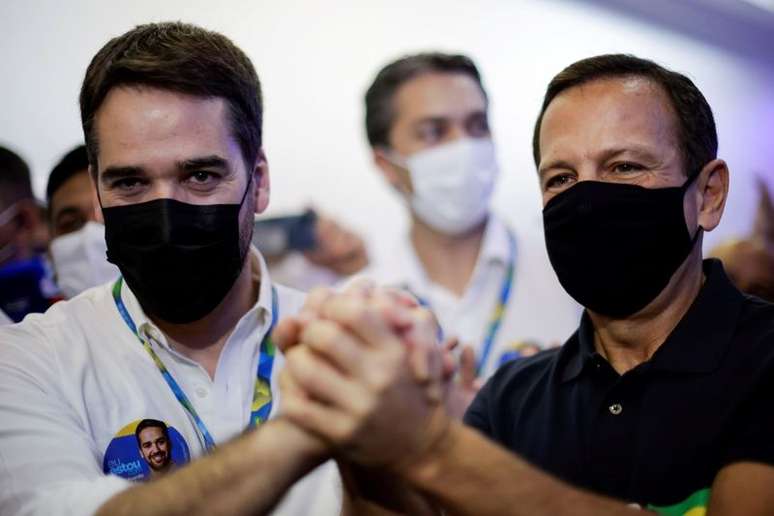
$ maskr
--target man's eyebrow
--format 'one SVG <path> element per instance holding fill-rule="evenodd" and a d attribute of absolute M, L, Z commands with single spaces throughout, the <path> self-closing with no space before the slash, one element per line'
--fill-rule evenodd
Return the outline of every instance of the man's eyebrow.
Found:
<path fill-rule="evenodd" d="M 67 215 L 79 215 L 80 211 L 77 207 L 73 206 L 67 206 L 60 209 L 55 213 L 53 219 L 56 223 L 62 216 Z"/>
<path fill-rule="evenodd" d="M 431 116 L 426 116 L 417 120 L 412 124 L 416 127 L 426 124 L 430 123 L 435 124 L 441 124 L 446 123 L 451 119 L 447 116 L 443 116 L 437 115 L 439 116 L 429 115 Z"/>
<path fill-rule="evenodd" d="M 131 177 L 143 176 L 145 173 L 141 166 L 112 166 L 105 169 L 99 176 L 101 183 L 107 183 L 114 180 Z"/>
<path fill-rule="evenodd" d="M 652 160 L 656 158 L 652 151 L 648 148 L 640 145 L 633 144 L 622 147 L 613 148 L 603 151 L 600 155 L 603 162 L 627 153 L 636 158 L 647 160 Z"/>
<path fill-rule="evenodd" d="M 542 178 L 550 170 L 559 168 L 564 169 L 568 169 L 572 170 L 573 166 L 568 162 L 564 160 L 553 160 L 540 167 L 538 171 L 539 178 Z"/>
<path fill-rule="evenodd" d="M 177 162 L 177 166 L 180 170 L 189 171 L 205 168 L 216 168 L 228 170 L 229 168 L 229 162 L 225 159 L 216 155 L 210 155 L 208 156 L 193 158 Z"/>

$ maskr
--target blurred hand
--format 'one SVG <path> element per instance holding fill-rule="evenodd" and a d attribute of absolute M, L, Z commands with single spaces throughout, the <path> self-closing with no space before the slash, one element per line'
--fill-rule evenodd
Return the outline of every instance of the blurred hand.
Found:
<path fill-rule="evenodd" d="M 445 393 L 444 398 L 447 413 L 452 417 L 461 420 L 469 406 L 483 385 L 483 381 L 476 374 L 476 357 L 472 346 L 464 346 L 457 361 L 452 354 L 452 350 L 458 345 L 456 339 L 449 341 L 445 344 L 446 362 L 453 364 L 453 369 L 446 365 L 445 386 Z M 451 368 L 452 374 L 447 373 Z"/>
<path fill-rule="evenodd" d="M 314 250 L 304 253 L 305 257 L 311 262 L 332 271 L 341 276 L 349 276 L 358 272 L 368 265 L 369 261 L 365 245 L 361 238 L 337 223 L 329 217 L 318 214 L 316 226 L 316 235 L 317 246 Z"/>

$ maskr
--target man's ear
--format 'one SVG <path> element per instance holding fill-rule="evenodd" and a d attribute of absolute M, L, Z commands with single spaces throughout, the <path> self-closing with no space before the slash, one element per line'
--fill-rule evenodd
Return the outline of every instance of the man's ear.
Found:
<path fill-rule="evenodd" d="M 405 194 L 411 194 L 413 191 L 408 170 L 396 164 L 389 156 L 389 151 L 383 147 L 372 147 L 372 153 L 373 161 L 387 182 L 398 191 Z"/>
<path fill-rule="evenodd" d="M 729 183 L 729 170 L 724 160 L 716 159 L 706 164 L 701 171 L 697 180 L 698 210 L 697 223 L 707 232 L 712 231 L 720 222 L 725 206 L 728 195 Z"/>
<path fill-rule="evenodd" d="M 260 149 L 257 156 L 255 164 L 252 171 L 253 174 L 255 213 L 259 214 L 266 210 L 269 204 L 270 196 L 270 179 L 268 162 L 264 150 Z"/>
<path fill-rule="evenodd" d="M 22 232 L 32 232 L 42 221 L 39 207 L 34 199 L 25 199 L 18 201 L 17 215 L 16 216 L 18 230 Z"/>

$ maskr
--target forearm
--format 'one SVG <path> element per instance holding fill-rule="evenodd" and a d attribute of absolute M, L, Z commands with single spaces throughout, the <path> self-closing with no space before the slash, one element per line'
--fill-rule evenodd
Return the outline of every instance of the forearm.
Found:
<path fill-rule="evenodd" d="M 98 512 L 98 516 L 114 516 L 142 514 L 146 516 L 189 516 L 218 514 L 241 515 L 265 514 L 277 503 L 294 482 L 303 476 L 321 462 L 322 458 L 302 447 L 295 449 L 287 444 L 299 440 L 290 437 L 302 432 L 286 420 L 278 419 L 217 449 L 215 453 L 198 460 L 164 478 L 126 490 L 107 501 Z"/>
<path fill-rule="evenodd" d="M 402 475 L 409 484 L 435 499 L 451 514 L 485 516 L 489 515 L 534 516 L 550 515 L 597 516 L 631 515 L 633 510 L 622 503 L 574 488 L 540 471 L 506 450 L 488 440 L 476 431 L 455 422 L 451 426 L 446 436 L 431 454 L 402 471 Z"/>
<path fill-rule="evenodd" d="M 342 516 L 393 516 L 403 514 L 409 514 L 413 516 L 434 516 L 440 513 L 431 501 L 427 500 L 424 494 L 408 487 L 405 482 L 394 475 L 382 470 L 355 466 L 348 463 L 339 462 L 338 465 L 343 484 Z"/>

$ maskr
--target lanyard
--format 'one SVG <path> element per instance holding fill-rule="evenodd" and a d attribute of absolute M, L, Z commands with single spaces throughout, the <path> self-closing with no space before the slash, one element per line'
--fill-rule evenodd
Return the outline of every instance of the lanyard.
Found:
<path fill-rule="evenodd" d="M 497 333 L 501 325 L 510 296 L 515 267 L 516 242 L 515 237 L 512 231 L 508 228 L 507 233 L 509 249 L 509 257 L 505 275 L 499 293 L 497 303 L 489 319 L 487 326 L 487 331 L 483 343 L 483 348 L 476 367 L 476 375 L 480 376 L 483 369 L 487 362 L 492 350 Z M 425 307 L 432 310 L 430 303 L 425 299 L 417 295 L 408 287 L 404 287 L 416 297 L 421 306 Z M 439 340 L 443 340 L 443 334 L 439 324 Z"/>
<path fill-rule="evenodd" d="M 272 288 L 272 320 L 271 325 L 262 339 L 250 415 L 249 427 L 257 427 L 268 419 L 273 403 L 270 383 L 275 354 L 275 348 L 271 337 L 271 333 L 276 324 L 278 317 L 278 302 L 276 289 Z M 150 356 L 173 393 L 179 402 L 187 412 L 195 424 L 205 447 L 208 452 L 212 451 L 215 447 L 214 439 L 187 396 L 166 367 L 159 356 L 152 348 L 147 339 L 140 334 L 121 297 L 121 287 L 124 279 L 120 276 L 113 286 L 112 293 L 117 309 L 131 331 L 138 339 Z"/>
<path fill-rule="evenodd" d="M 483 349 L 477 365 L 476 372 L 477 376 L 480 376 L 492 350 L 496 335 L 501 325 L 507 306 L 510 296 L 515 268 L 515 264 L 516 244 L 513 232 L 509 229 L 507 232 L 509 248 L 509 259 L 505 275 L 498 298 L 498 301 L 488 323 L 487 333 L 483 345 Z"/>

